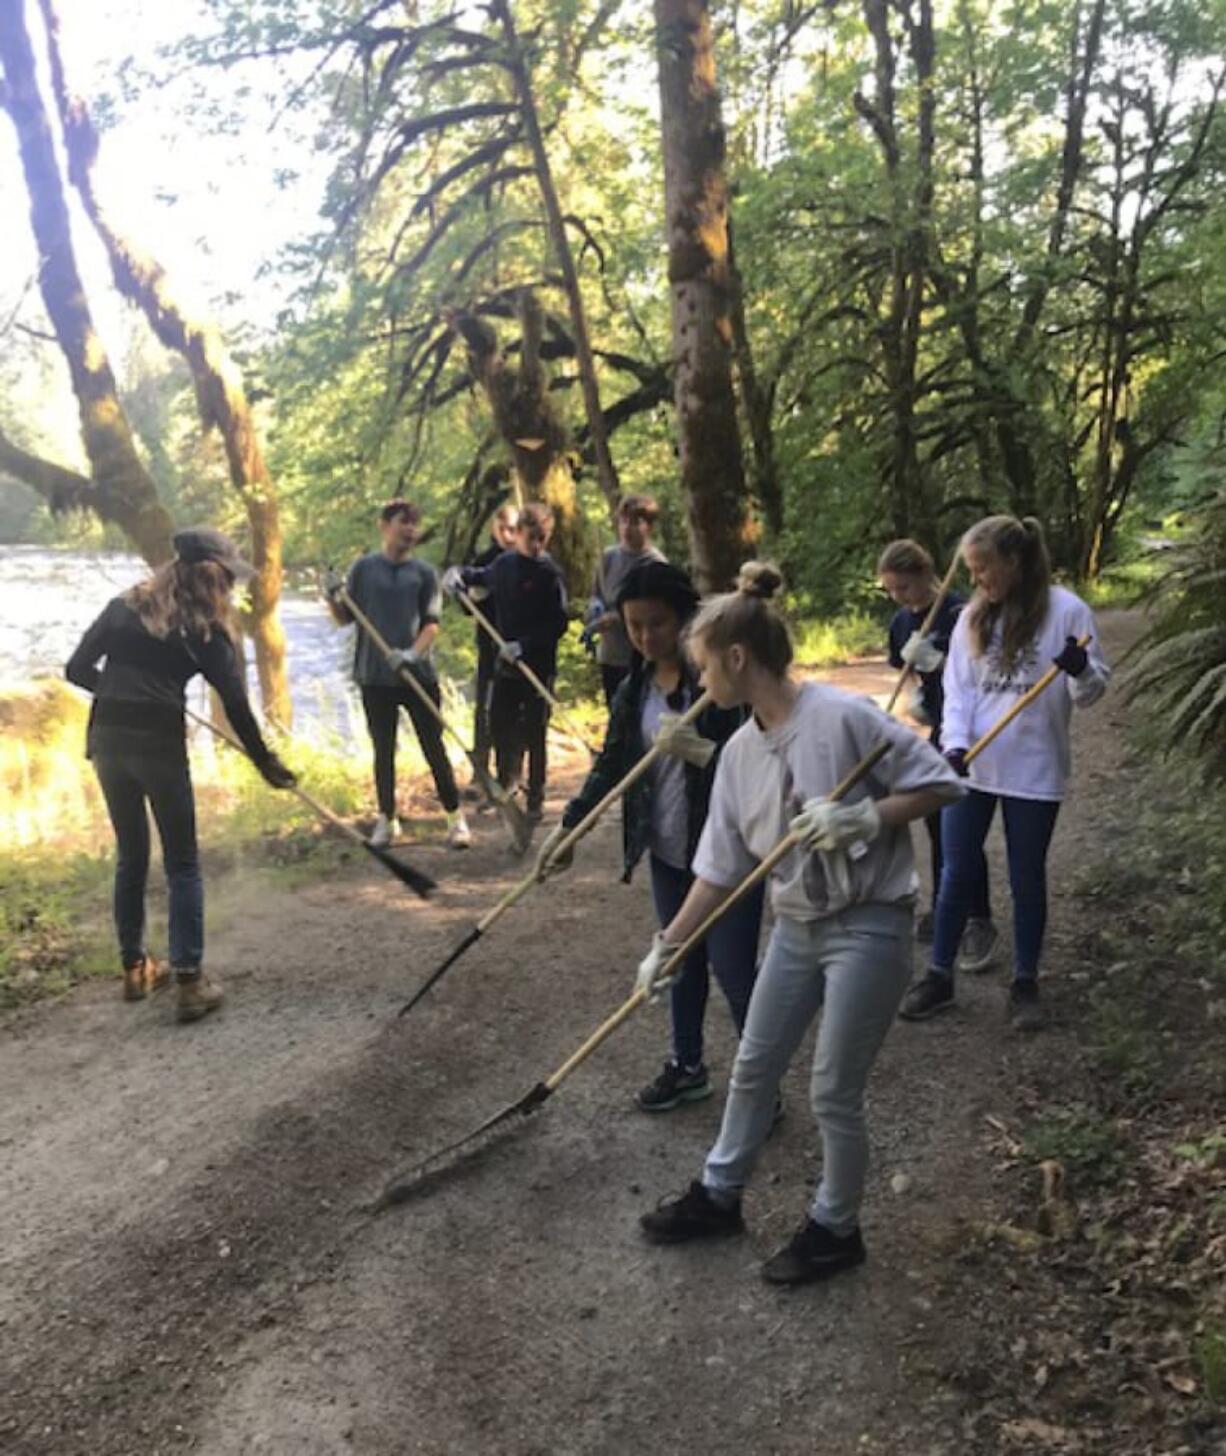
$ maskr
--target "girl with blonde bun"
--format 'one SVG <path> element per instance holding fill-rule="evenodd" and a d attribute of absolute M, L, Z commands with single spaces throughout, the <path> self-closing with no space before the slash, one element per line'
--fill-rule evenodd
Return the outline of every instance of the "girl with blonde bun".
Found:
<path fill-rule="evenodd" d="M 910 979 L 915 878 L 908 824 L 964 794 L 956 774 L 935 750 L 870 702 L 825 684 L 799 681 L 791 676 L 792 645 L 787 627 L 772 603 L 783 582 L 776 568 L 752 562 L 743 569 L 736 591 L 708 600 L 691 623 L 689 645 L 703 685 L 720 707 L 749 706 L 751 717 L 726 743 L 717 769 L 707 819 L 693 862 L 694 885 L 639 967 L 636 985 L 654 996 L 668 983 L 661 973 L 669 958 L 791 829 L 801 842 L 775 869 L 768 888 L 776 921 L 747 1012 L 717 1141 L 707 1156 L 701 1179 L 641 1218 L 643 1233 L 653 1242 L 667 1244 L 744 1232 L 740 1198 L 773 1122 L 778 1083 L 815 1017 L 821 1012 L 811 1083 L 811 1102 L 823 1141 L 823 1172 L 806 1217 L 793 1239 L 762 1267 L 771 1283 L 799 1285 L 860 1264 L 866 1256 L 858 1222 L 869 1153 L 863 1103 L 868 1074 Z M 890 749 L 868 776 L 837 804 L 827 797 L 856 764 L 884 740 Z"/>

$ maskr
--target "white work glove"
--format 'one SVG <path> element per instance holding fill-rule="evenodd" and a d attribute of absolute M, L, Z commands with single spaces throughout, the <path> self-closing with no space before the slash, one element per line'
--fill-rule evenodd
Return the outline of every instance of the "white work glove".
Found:
<path fill-rule="evenodd" d="M 419 655 L 413 647 L 405 649 L 392 649 L 386 655 L 386 662 L 393 672 L 397 672 L 403 669 L 411 669 L 421 660 Z"/>
<path fill-rule="evenodd" d="M 326 567 L 322 577 L 322 587 L 326 598 L 330 601 L 335 601 L 345 589 L 345 580 L 333 567 Z"/>
<path fill-rule="evenodd" d="M 668 960 L 681 948 L 664 940 L 663 932 L 656 932 L 653 938 L 651 949 L 640 963 L 636 976 L 634 991 L 646 991 L 648 1000 L 655 1002 L 671 984 L 673 976 L 662 977 L 661 973 Z"/>
<path fill-rule="evenodd" d="M 908 696 L 907 713 L 916 723 L 929 727 L 933 726 L 932 720 L 924 703 L 922 686 L 918 685 Z"/>
<path fill-rule="evenodd" d="M 683 723 L 679 715 L 667 713 L 661 713 L 653 746 L 662 752 L 671 755 L 699 768 L 706 768 L 716 751 L 716 744 L 699 733 L 693 723 Z"/>
<path fill-rule="evenodd" d="M 445 569 L 441 579 L 441 588 L 447 594 L 453 596 L 464 591 L 465 587 L 463 572 L 463 568 L 456 564 Z"/>
<path fill-rule="evenodd" d="M 936 648 L 931 639 L 917 631 L 912 633 L 900 650 L 900 655 L 904 663 L 918 673 L 929 673 L 939 671 L 945 660 L 945 655 Z"/>
<path fill-rule="evenodd" d="M 524 652 L 520 642 L 511 640 L 503 643 L 499 649 L 498 656 L 504 663 L 513 666 L 523 658 Z"/>
<path fill-rule="evenodd" d="M 490 593 L 488 588 L 474 584 L 467 588 L 467 595 L 470 601 L 474 603 L 479 603 L 489 597 Z"/>
<path fill-rule="evenodd" d="M 535 865 L 535 873 L 538 880 L 543 881 L 563 872 L 572 866 L 574 853 L 573 847 L 568 847 L 561 855 L 555 854 L 557 847 L 572 832 L 560 822 L 549 834 L 543 842 L 538 853 Z"/>
<path fill-rule="evenodd" d="M 789 830 L 799 837 L 802 847 L 809 851 L 829 853 L 848 849 L 857 844 L 867 844 L 877 837 L 881 828 L 881 818 L 875 802 L 869 797 L 852 804 L 831 801 L 825 798 L 814 798 L 805 803 L 800 814 L 791 820 Z"/>

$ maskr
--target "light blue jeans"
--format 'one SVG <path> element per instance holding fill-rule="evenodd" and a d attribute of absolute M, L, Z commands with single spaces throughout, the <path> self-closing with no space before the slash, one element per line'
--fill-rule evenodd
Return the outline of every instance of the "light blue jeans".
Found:
<path fill-rule="evenodd" d="M 780 1080 L 818 1010 L 823 1012 L 817 1038 L 810 1087 L 811 1104 L 823 1141 L 823 1171 L 810 1208 L 810 1218 L 838 1235 L 856 1229 L 869 1158 L 863 1098 L 872 1064 L 899 1007 L 912 973 L 912 913 L 911 908 L 863 903 L 815 923 L 784 919 L 776 922 L 753 993 L 732 1074 L 719 1136 L 706 1161 L 702 1183 L 722 1202 L 740 1196 L 773 1123 L 775 1100 Z"/>

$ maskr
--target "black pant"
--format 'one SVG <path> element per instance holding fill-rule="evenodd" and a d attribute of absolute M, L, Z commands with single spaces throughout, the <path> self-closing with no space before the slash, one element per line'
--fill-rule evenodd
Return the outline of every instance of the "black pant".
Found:
<path fill-rule="evenodd" d="M 602 664 L 600 668 L 603 690 L 607 708 L 611 708 L 613 698 L 622 681 L 628 676 L 630 669 L 627 667 Z"/>
<path fill-rule="evenodd" d="M 363 686 L 360 693 L 374 750 L 374 774 L 379 812 L 390 818 L 396 813 L 395 772 L 396 740 L 399 708 L 407 710 L 433 776 L 438 796 L 445 811 L 452 812 L 459 807 L 459 796 L 452 767 L 446 753 L 440 724 L 410 687 Z M 421 683 L 435 705 L 441 704 L 441 693 L 436 679 L 431 675 Z"/>
<path fill-rule="evenodd" d="M 546 779 L 546 734 L 550 711 L 549 705 L 517 670 L 514 676 L 499 674 L 495 676 L 490 703 L 490 722 L 499 783 L 508 790 L 516 787 L 520 781 L 525 750 L 528 760 L 527 806 L 534 811 L 542 806 Z"/>
<path fill-rule="evenodd" d="M 169 955 L 172 966 L 181 975 L 198 974 L 203 958 L 203 890 L 196 836 L 194 796 L 186 757 L 112 745 L 95 745 L 92 750 L 95 771 L 104 795 L 117 842 L 117 858 L 112 909 L 124 968 L 138 964 L 145 953 L 145 897 L 150 855 L 150 835 L 146 804 L 151 806 L 160 834 L 169 901 Z"/>
<path fill-rule="evenodd" d="M 496 653 L 479 651 L 476 678 L 476 696 L 474 718 L 474 759 L 482 772 L 488 773 L 493 739 L 490 724 L 491 696 L 496 664 Z"/>

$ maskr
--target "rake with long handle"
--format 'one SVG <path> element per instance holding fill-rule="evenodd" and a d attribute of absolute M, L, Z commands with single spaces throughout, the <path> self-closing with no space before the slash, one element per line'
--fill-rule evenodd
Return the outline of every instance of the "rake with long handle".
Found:
<path fill-rule="evenodd" d="M 960 563 L 959 553 L 956 549 L 936 596 L 924 618 L 919 631 L 920 636 L 927 636 L 931 630 L 938 614 L 950 592 Z M 902 668 L 892 693 L 885 707 L 886 714 L 892 714 L 894 708 L 902 690 L 914 670 L 908 662 Z"/>
<path fill-rule="evenodd" d="M 968 765 L 993 742 L 1018 715 L 1050 686 L 1064 670 L 1054 664 L 1017 701 L 966 753 L 964 763 Z M 1087 634 L 1078 639 L 1078 646 L 1086 648 L 1093 638 Z"/>
<path fill-rule="evenodd" d="M 394 857 L 387 851 L 370 843 L 356 830 L 318 800 L 300 785 L 295 784 L 288 789 L 321 819 L 357 843 L 399 880 L 422 898 L 427 898 L 438 887 L 431 877 Z M 249 756 L 241 743 L 221 727 L 189 708 L 185 708 L 186 715 L 248 758 Z"/>
<path fill-rule="evenodd" d="M 564 730 L 579 741 L 592 755 L 598 751 L 571 721 L 559 701 L 529 664 L 520 657 L 514 661 L 517 668 L 557 716 Z M 458 590 L 456 594 L 462 605 L 487 633 L 501 652 L 508 644 L 493 623 L 474 602 L 467 591 Z"/>
<path fill-rule="evenodd" d="M 447 720 L 424 687 L 408 667 L 400 666 L 396 672 L 403 683 L 410 688 L 437 722 L 443 732 L 451 736 L 468 758 L 477 781 L 502 816 L 517 852 L 522 853 L 531 840 L 532 828 L 523 812 L 489 773 L 457 731 Z M 335 595 L 382 654 L 387 657 L 393 649 L 354 600 L 346 588 L 341 587 Z"/>
<path fill-rule="evenodd" d="M 519 1115 L 529 1115 L 547 1101 L 561 1084 L 649 998 L 648 990 L 638 988 L 558 1068 L 523 1095 L 462 1137 L 431 1153 L 399 1179 L 389 1185 L 371 1208 L 371 1213 L 406 1200 L 415 1193 L 424 1174 L 432 1166 Z M 706 937 L 714 924 L 772 871 L 775 866 L 800 843 L 800 836 L 790 831 L 670 957 L 660 971 L 661 980 L 677 973 L 692 950 Z M 838 801 L 860 782 L 890 749 L 889 741 L 883 741 L 861 759 L 828 796 L 831 801 Z"/>
<path fill-rule="evenodd" d="M 536 868 L 512 886 L 473 926 L 430 974 L 397 1015 L 404 1017 L 443 976 L 492 926 L 543 878 Z M 664 751 L 654 745 L 559 843 L 550 854 L 551 862 L 574 848 L 591 830 L 603 814 L 627 792 L 630 787 L 648 772 Z M 704 692 L 681 716 L 679 723 L 687 724 L 695 720 L 711 702 L 709 695 Z"/>

